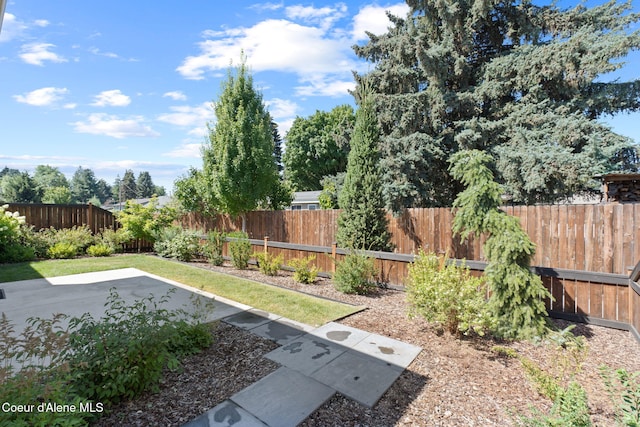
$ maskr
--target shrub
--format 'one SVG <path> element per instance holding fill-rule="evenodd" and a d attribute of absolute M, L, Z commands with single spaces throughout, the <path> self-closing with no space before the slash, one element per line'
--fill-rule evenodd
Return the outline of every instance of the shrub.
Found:
<path fill-rule="evenodd" d="M 338 291 L 349 294 L 366 294 L 372 291 L 376 285 L 374 281 L 377 274 L 373 259 L 361 253 L 353 252 L 345 257 L 337 266 L 333 278 L 334 286 Z"/>
<path fill-rule="evenodd" d="M 88 313 L 70 320 L 70 331 L 69 342 L 65 355 L 71 369 L 76 390 L 87 398 L 106 403 L 114 403 L 123 399 L 132 398 L 149 388 L 156 391 L 164 368 L 176 369 L 179 364 L 178 355 L 196 352 L 211 344 L 211 336 L 206 327 L 201 325 L 190 326 L 186 321 L 186 313 L 181 310 L 170 311 L 160 307 L 168 302 L 171 292 L 157 300 L 152 295 L 127 306 L 112 288 L 106 305 L 107 309 L 104 316 L 97 321 Z"/>
<path fill-rule="evenodd" d="M 258 263 L 259 268 L 262 273 L 269 276 L 273 276 L 277 275 L 277 273 L 283 261 L 283 255 L 281 254 L 275 257 L 267 252 L 258 252 L 254 254 L 254 256 Z"/>
<path fill-rule="evenodd" d="M 20 230 L 20 240 L 24 246 L 31 248 L 36 258 L 48 258 L 47 250 L 53 244 L 45 232 L 36 231 L 33 226 L 23 226 Z"/>
<path fill-rule="evenodd" d="M 316 259 L 315 255 L 311 255 L 305 258 L 301 258 L 293 259 L 289 260 L 288 265 L 294 269 L 293 279 L 300 283 L 309 284 L 314 283 L 317 276 L 318 268 L 311 263 Z"/>
<path fill-rule="evenodd" d="M 87 248 L 87 255 L 94 257 L 104 257 L 109 256 L 113 254 L 113 249 L 109 245 L 102 243 L 94 245 Z"/>
<path fill-rule="evenodd" d="M 468 334 L 471 330 L 483 336 L 485 330 L 491 328 L 492 324 L 485 297 L 486 293 L 486 286 L 483 280 L 472 276 L 467 268 L 463 265 L 459 267 L 454 264 L 446 264 L 446 257 L 439 257 L 432 253 L 425 253 L 421 250 L 409 268 L 406 284 L 407 290 L 407 298 L 410 305 L 410 317 L 421 315 L 430 322 L 434 322 L 443 327 L 453 335 Z"/>
<path fill-rule="evenodd" d="M 199 242 L 199 233 L 192 230 L 185 230 L 179 227 L 169 227 L 162 229 L 159 233 L 155 233 L 155 238 L 154 249 L 159 256 L 176 259 L 182 261 L 188 262 L 198 256 L 200 247 Z"/>
<path fill-rule="evenodd" d="M 101 231 L 98 239 L 101 243 L 110 247 L 113 253 L 118 253 L 123 251 L 123 246 L 129 239 L 125 230 L 121 228 L 116 230 L 109 228 Z"/>
<path fill-rule="evenodd" d="M 230 241 L 228 245 L 230 257 L 231 257 L 232 264 L 235 268 L 242 269 L 246 269 L 248 266 L 248 262 L 251 256 L 251 245 L 248 239 L 248 235 L 243 232 L 234 232 L 229 234 L 229 236 L 235 239 Z"/>
<path fill-rule="evenodd" d="M 169 207 L 157 208 L 157 198 L 153 197 L 147 206 L 143 206 L 129 200 L 125 204 L 125 208 L 117 214 L 117 219 L 122 225 L 123 232 L 128 238 L 128 240 L 137 239 L 144 239 L 150 242 L 155 242 L 155 237 L 160 230 L 168 226 L 176 219 L 177 215 L 175 209 Z"/>
<path fill-rule="evenodd" d="M 587 396 L 585 390 L 576 382 L 572 381 L 566 388 L 561 388 L 558 392 L 549 414 L 545 414 L 535 409 L 532 417 L 520 416 L 520 424 L 527 427 L 549 427 L 560 426 L 587 427 L 592 425 L 589 412 Z"/>
<path fill-rule="evenodd" d="M 80 402 L 88 402 L 84 396 L 79 396 L 74 389 L 68 370 L 61 355 L 67 343 L 68 331 L 61 326 L 61 322 L 65 320 L 65 316 L 59 314 L 49 320 L 30 318 L 27 326 L 21 335 L 14 335 L 14 327 L 3 312 L 0 321 L 0 383 L 0 394 L 2 401 L 17 405 L 26 405 L 48 402 L 74 404 L 79 407 Z M 72 413 L 51 411 L 37 411 L 27 412 L 0 411 L 0 425 L 23 426 L 33 425 L 42 426 L 78 426 L 87 425 L 88 421 L 93 415 L 86 412 L 76 412 Z M 22 368 L 15 373 L 12 362 Z"/>
<path fill-rule="evenodd" d="M 78 248 L 71 243 L 65 242 L 57 242 L 47 250 L 47 254 L 49 258 L 56 259 L 67 259 L 72 258 L 76 256 L 78 252 Z"/>
<path fill-rule="evenodd" d="M 7 211 L 8 205 L 4 205 L 0 207 L 0 262 L 18 262 L 30 260 L 34 258 L 34 251 L 24 244 L 24 240 L 22 237 L 25 218 L 20 216 L 18 212 L 11 213 Z"/>
<path fill-rule="evenodd" d="M 610 368 L 603 366 L 600 369 L 608 394 L 616 409 L 616 417 L 619 424 L 626 426 L 640 426 L 640 371 L 632 373 L 627 372 L 625 369 L 618 369 L 613 372 Z"/>
<path fill-rule="evenodd" d="M 225 240 L 225 233 L 216 230 L 210 231 L 207 235 L 207 240 L 204 246 L 204 252 L 208 260 L 212 265 L 219 266 L 223 265 L 224 260 L 223 255 L 223 247 Z"/>
<path fill-rule="evenodd" d="M 71 228 L 60 229 L 53 232 L 53 244 L 60 243 L 65 243 L 70 244 L 76 247 L 78 253 L 85 253 L 87 248 L 95 243 L 96 239 L 87 225 L 82 226 L 74 226 Z"/>

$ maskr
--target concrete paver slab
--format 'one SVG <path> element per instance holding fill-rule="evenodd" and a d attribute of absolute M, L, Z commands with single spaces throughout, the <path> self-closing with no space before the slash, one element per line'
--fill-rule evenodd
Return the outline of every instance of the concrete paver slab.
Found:
<path fill-rule="evenodd" d="M 356 351 L 364 354 L 369 355 L 389 363 L 396 369 L 403 370 L 415 359 L 422 349 L 414 345 L 376 334 L 372 334 L 352 348 L 352 352 Z"/>
<path fill-rule="evenodd" d="M 333 342 L 342 346 L 351 348 L 372 334 L 372 333 L 334 322 L 330 322 L 310 332 L 310 334 Z"/>
<path fill-rule="evenodd" d="M 264 357 L 304 374 L 309 375 L 328 363 L 347 350 L 347 347 L 339 346 L 329 341 L 309 335 L 304 335 L 302 337 L 290 340 L 288 343 L 266 354 Z"/>
<path fill-rule="evenodd" d="M 301 422 L 323 404 L 335 393 L 333 389 L 307 376 L 286 367 L 282 367 L 231 397 L 232 401 L 272 427 L 293 427 Z"/>
<path fill-rule="evenodd" d="M 223 321 L 246 330 L 250 330 L 265 324 L 273 320 L 279 319 L 280 316 L 260 310 L 255 309 L 251 309 L 223 319 Z"/>
<path fill-rule="evenodd" d="M 183 427 L 227 427 L 231 426 L 244 427 L 268 427 L 254 416 L 230 400 L 226 400 L 197 418 L 188 423 L 183 425 Z"/>
<path fill-rule="evenodd" d="M 285 318 L 281 318 L 272 321 L 250 330 L 251 332 L 261 337 L 274 341 L 279 344 L 283 345 L 296 338 L 297 338 L 308 332 L 304 329 L 311 329 L 303 324 Z"/>
<path fill-rule="evenodd" d="M 336 390 L 345 396 L 354 400 L 368 407 L 372 407 L 403 372 L 392 367 L 388 364 L 373 357 L 352 352 L 345 352 L 311 375 L 311 377 Z"/>

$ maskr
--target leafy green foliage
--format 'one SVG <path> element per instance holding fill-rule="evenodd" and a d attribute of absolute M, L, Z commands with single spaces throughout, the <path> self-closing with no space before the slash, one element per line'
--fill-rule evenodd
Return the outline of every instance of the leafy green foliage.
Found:
<path fill-rule="evenodd" d="M 103 229 L 100 233 L 97 239 L 100 243 L 109 246 L 114 253 L 118 252 L 122 252 L 123 248 L 122 245 L 129 240 L 126 230 L 121 228 L 116 230 L 110 229 Z"/>
<path fill-rule="evenodd" d="M 486 285 L 483 279 L 472 276 L 463 263 L 460 267 L 453 263 L 447 263 L 445 257 L 439 257 L 432 253 L 426 253 L 421 250 L 416 257 L 414 263 L 410 264 L 406 282 L 407 298 L 410 304 L 410 317 L 420 315 L 431 322 L 435 322 L 443 327 L 453 335 L 467 334 L 472 331 L 484 336 L 485 330 L 492 330 L 492 320 L 486 302 Z"/>
<path fill-rule="evenodd" d="M 148 171 L 140 172 L 136 181 L 136 198 L 148 198 L 153 196 L 154 194 L 155 185 L 154 185 L 151 177 Z"/>
<path fill-rule="evenodd" d="M 175 209 L 169 207 L 157 208 L 157 198 L 153 197 L 146 206 L 127 200 L 125 207 L 122 211 L 117 213 L 117 220 L 122 224 L 122 228 L 127 235 L 129 239 L 144 239 L 151 242 L 155 242 L 155 236 L 161 229 L 170 225 L 176 217 Z"/>
<path fill-rule="evenodd" d="M 491 292 L 489 303 L 492 315 L 497 322 L 495 332 L 499 335 L 511 338 L 531 338 L 543 336 L 548 331 L 544 298 L 552 298 L 539 277 L 530 271 L 530 262 L 535 252 L 535 246 L 521 227 L 518 219 L 507 215 L 498 209 L 500 201 L 500 187 L 493 179 L 493 174 L 488 166 L 491 160 L 489 154 L 476 150 L 457 152 L 451 159 L 451 174 L 466 186 L 465 190 L 458 195 L 453 205 L 456 210 L 453 226 L 453 231 L 466 238 L 472 234 L 479 235 L 483 233 L 488 234 L 484 249 L 488 263 L 485 273 Z"/>
<path fill-rule="evenodd" d="M 592 425 L 590 417 L 586 392 L 578 382 L 571 382 L 566 388 L 562 388 L 558 391 L 557 396 L 551 409 L 549 414 L 545 414 L 535 410 L 533 417 L 527 417 L 521 416 L 519 420 L 521 425 L 528 427 L 561 427 L 565 426 L 580 427 L 588 427 Z"/>
<path fill-rule="evenodd" d="M 47 256 L 52 259 L 69 259 L 74 257 L 78 255 L 78 247 L 72 243 L 68 242 L 57 242 L 48 248 L 47 252 Z"/>
<path fill-rule="evenodd" d="M 23 237 L 26 229 L 24 225 L 25 221 L 25 217 L 19 215 L 19 212 L 11 212 L 7 211 L 9 205 L 2 205 L 0 208 L 0 263 L 28 261 L 34 258 L 34 250 L 27 246 Z"/>
<path fill-rule="evenodd" d="M 70 204 L 72 201 L 72 196 L 71 192 L 68 187 L 49 187 L 44 190 L 42 198 L 42 203 L 61 204 Z"/>
<path fill-rule="evenodd" d="M 86 251 L 87 255 L 94 257 L 104 257 L 112 255 L 114 252 L 111 246 L 103 243 L 99 243 L 88 247 Z"/>
<path fill-rule="evenodd" d="M 76 247 L 78 253 L 84 253 L 89 246 L 93 245 L 97 241 L 91 230 L 88 226 L 84 225 L 82 226 L 74 226 L 70 228 L 56 229 L 50 228 L 43 231 L 52 246 L 58 243 L 63 243 L 70 244 Z"/>
<path fill-rule="evenodd" d="M 598 120 L 604 116 L 640 110 L 640 81 L 612 81 L 605 75 L 621 67 L 619 59 L 640 48 L 640 35 L 635 28 L 640 15 L 631 12 L 631 3 L 606 2 L 590 9 L 581 4 L 567 10 L 555 3 L 547 5 L 522 1 L 504 2 L 467 2 L 426 0 L 406 2 L 411 6 L 406 16 L 393 18 L 387 34 L 371 36 L 366 45 L 354 47 L 358 56 L 371 62 L 375 68 L 364 77 L 357 76 L 358 81 L 366 80 L 376 91 L 376 106 L 383 136 L 381 143 L 382 167 L 385 172 L 385 197 L 395 212 L 408 207 L 449 206 L 461 188 L 448 172 L 448 158 L 458 150 L 477 149 L 493 153 L 497 158 L 497 177 L 516 202 L 527 203 L 558 200 L 577 192 L 598 188 L 593 176 L 611 170 L 634 170 L 638 152 L 631 139 L 616 134 Z"/>
<path fill-rule="evenodd" d="M 27 172 L 5 174 L 0 180 L 0 201 L 16 203 L 38 203 L 41 201 L 42 191 L 36 184 Z"/>
<path fill-rule="evenodd" d="M 331 176 L 326 176 L 321 180 L 322 190 L 319 196 L 319 202 L 321 209 L 338 209 L 339 207 L 338 200 L 339 194 L 342 188 L 346 174 L 346 172 L 342 172 Z"/>
<path fill-rule="evenodd" d="M 348 105 L 341 105 L 334 108 L 329 112 L 317 111 L 307 118 L 297 117 L 294 121 L 286 136 L 286 149 L 283 159 L 285 175 L 292 183 L 297 191 L 315 191 L 321 188 L 321 181 L 323 177 L 346 171 L 347 161 L 349 150 L 349 143 L 355 120 L 353 108 Z"/>
<path fill-rule="evenodd" d="M 379 153 L 377 147 L 380 133 L 371 97 L 367 96 L 361 101 L 361 105 L 356 113 L 355 126 L 348 159 L 348 164 L 344 184 L 338 198 L 339 205 L 342 210 L 338 219 L 337 242 L 342 247 L 346 247 L 367 250 L 385 251 L 391 249 L 390 240 L 391 236 L 388 230 L 388 222 L 381 188 L 382 182 L 382 172 L 379 165 Z"/>
<path fill-rule="evenodd" d="M 362 253 L 354 252 L 345 256 L 343 260 L 337 263 L 336 270 L 333 276 L 334 287 L 339 291 L 348 294 L 357 294 L 364 295 L 369 293 L 376 288 L 375 279 L 377 275 L 377 271 L 374 265 L 374 259 L 369 257 Z"/>
<path fill-rule="evenodd" d="M 615 406 L 617 414 L 617 420 L 620 425 L 631 427 L 636 427 L 640 426 L 640 371 L 631 373 L 623 369 L 619 369 L 612 371 L 610 367 L 602 366 L 600 369 L 607 391 L 611 400 Z"/>
<path fill-rule="evenodd" d="M 159 255 L 166 258 L 171 258 L 186 262 L 191 261 L 199 255 L 200 247 L 200 233 L 194 230 L 185 230 L 180 227 L 165 227 L 155 234 L 154 251 Z"/>
<path fill-rule="evenodd" d="M 288 261 L 288 266 L 292 267 L 294 271 L 293 277 L 296 282 L 307 284 L 311 284 L 315 282 L 318 273 L 318 269 L 313 263 L 317 257 L 315 255 L 311 255 L 303 258 L 295 258 Z"/>
<path fill-rule="evenodd" d="M 228 236 L 233 239 L 228 243 L 228 248 L 232 264 L 235 268 L 242 269 L 246 269 L 248 266 L 248 262 L 252 253 L 251 243 L 249 242 L 248 235 L 244 232 L 233 232 L 228 234 Z"/>
<path fill-rule="evenodd" d="M 262 273 L 269 276 L 273 276 L 277 275 L 278 270 L 283 262 L 283 255 L 274 256 L 267 252 L 257 252 L 253 254 L 258 263 L 258 267 Z"/>
<path fill-rule="evenodd" d="M 28 318 L 28 324 L 22 334 L 16 336 L 14 326 L 3 312 L 0 321 L 0 394 L 2 401 L 15 405 L 37 405 L 41 402 L 50 402 L 79 405 L 89 400 L 79 395 L 73 386 L 67 364 L 61 356 L 68 341 L 68 331 L 60 324 L 67 318 L 59 313 L 52 319 Z M 84 426 L 94 415 L 87 412 L 73 412 L 39 411 L 35 407 L 33 411 L 0 411 L 0 426 Z M 19 371 L 15 370 L 13 363 L 21 367 Z"/>
<path fill-rule="evenodd" d="M 169 301 L 170 293 L 157 300 L 151 295 L 130 305 L 125 304 L 113 288 L 105 305 L 106 311 L 105 316 L 96 320 L 87 312 L 82 317 L 70 319 L 71 332 L 65 356 L 72 373 L 74 386 L 77 391 L 88 398 L 105 403 L 112 403 L 135 396 L 148 389 L 157 390 L 157 385 L 161 377 L 163 368 L 175 369 L 179 366 L 178 356 L 186 352 L 192 352 L 211 344 L 211 336 L 206 328 L 196 325 L 193 330 L 186 321 L 186 314 L 182 310 L 170 311 L 161 306 Z"/>
<path fill-rule="evenodd" d="M 70 186 L 71 186 L 71 191 L 74 202 L 79 203 L 86 203 L 96 194 L 97 188 L 97 181 L 94 173 L 91 169 L 78 167 L 72 178 Z"/>
<path fill-rule="evenodd" d="M 203 149 L 203 171 L 201 178 L 206 184 L 198 186 L 199 190 L 212 194 L 203 200 L 215 202 L 215 209 L 233 216 L 241 215 L 262 205 L 278 208 L 290 204 L 293 195 L 279 188 L 282 185 L 274 157 L 274 143 L 271 124 L 271 118 L 263 102 L 262 95 L 253 88 L 253 80 L 243 57 L 240 65 L 229 70 L 227 78 L 222 85 L 222 92 L 215 106 L 216 122 L 210 127 L 209 142 Z"/>
<path fill-rule="evenodd" d="M 207 240 L 203 248 L 204 253 L 208 260 L 212 265 L 219 266 L 223 265 L 224 260 L 223 255 L 223 248 L 225 241 L 226 236 L 224 232 L 217 230 L 212 230 L 207 235 Z"/>

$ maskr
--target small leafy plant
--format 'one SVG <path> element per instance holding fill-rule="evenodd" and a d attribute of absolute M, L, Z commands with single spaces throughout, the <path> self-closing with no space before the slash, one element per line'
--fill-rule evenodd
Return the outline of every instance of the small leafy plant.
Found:
<path fill-rule="evenodd" d="M 262 273 L 269 276 L 273 276 L 277 275 L 280 266 L 283 262 L 283 255 L 281 254 L 275 257 L 271 254 L 267 252 L 257 252 L 253 254 L 258 263 L 258 267 Z"/>
<path fill-rule="evenodd" d="M 623 369 L 618 369 L 614 371 L 610 367 L 601 366 L 600 371 L 610 398 L 616 408 L 616 413 L 617 420 L 620 425 L 631 427 L 636 427 L 640 426 L 640 371 L 631 373 Z"/>
<path fill-rule="evenodd" d="M 201 234 L 193 230 L 185 230 L 180 227 L 167 227 L 154 234 L 155 238 L 154 249 L 157 254 L 163 257 L 176 259 L 182 261 L 188 262 L 197 257 L 200 251 L 199 236 Z"/>
<path fill-rule="evenodd" d="M 49 258 L 54 259 L 68 259 L 72 258 L 76 256 L 78 252 L 78 247 L 73 244 L 69 242 L 57 242 L 47 250 L 47 254 Z"/>
<path fill-rule="evenodd" d="M 224 261 L 223 254 L 223 248 L 225 241 L 225 233 L 218 230 L 212 230 L 207 235 L 207 240 L 204 246 L 203 251 L 208 260 L 212 265 L 219 266 L 223 265 Z"/>
<path fill-rule="evenodd" d="M 492 321 L 485 298 L 486 292 L 486 285 L 482 279 L 472 276 L 468 268 L 463 265 L 447 264 L 445 256 L 439 257 L 433 253 L 426 253 L 421 250 L 416 257 L 414 262 L 410 265 L 406 283 L 407 293 L 407 299 L 410 304 L 409 316 L 414 317 L 418 315 L 441 326 L 453 335 L 467 334 L 472 331 L 483 336 L 486 330 L 491 329 Z"/>
<path fill-rule="evenodd" d="M 314 283 L 317 277 L 318 269 L 312 262 L 316 259 L 315 255 L 311 255 L 303 258 L 298 258 L 292 259 L 288 261 L 288 265 L 294 269 L 293 279 L 300 283 L 309 284 Z"/>
<path fill-rule="evenodd" d="M 249 242 L 248 235 L 244 232 L 235 232 L 229 233 L 229 237 L 233 238 L 228 245 L 230 255 L 233 266 L 238 269 L 245 269 L 248 267 L 248 263 L 252 253 L 251 243 Z"/>
<path fill-rule="evenodd" d="M 106 257 L 112 255 L 113 251 L 112 247 L 103 243 L 99 243 L 101 244 L 97 244 L 87 247 L 87 255 L 94 257 Z"/>
<path fill-rule="evenodd" d="M 333 278 L 334 286 L 338 291 L 349 294 L 360 294 L 362 295 L 370 293 L 376 287 L 375 278 L 377 275 L 377 271 L 374 265 L 374 260 L 362 253 L 352 252 L 345 257 L 341 262 L 338 262 Z"/>

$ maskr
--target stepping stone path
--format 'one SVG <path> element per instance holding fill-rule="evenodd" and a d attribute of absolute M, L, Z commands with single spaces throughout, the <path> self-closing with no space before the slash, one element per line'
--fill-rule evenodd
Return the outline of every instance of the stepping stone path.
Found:
<path fill-rule="evenodd" d="M 237 393 L 204 414 L 182 427 L 247 426 L 292 427 L 299 424 L 328 400 L 337 392 L 368 407 L 373 406 L 421 351 L 420 347 L 358 329 L 332 322 L 316 328 L 260 310 L 237 307 L 237 312 L 228 306 L 236 303 L 217 299 L 214 314 L 218 310 L 218 319 L 276 342 L 282 345 L 264 356 L 280 364 L 280 368 L 253 384 Z"/>

